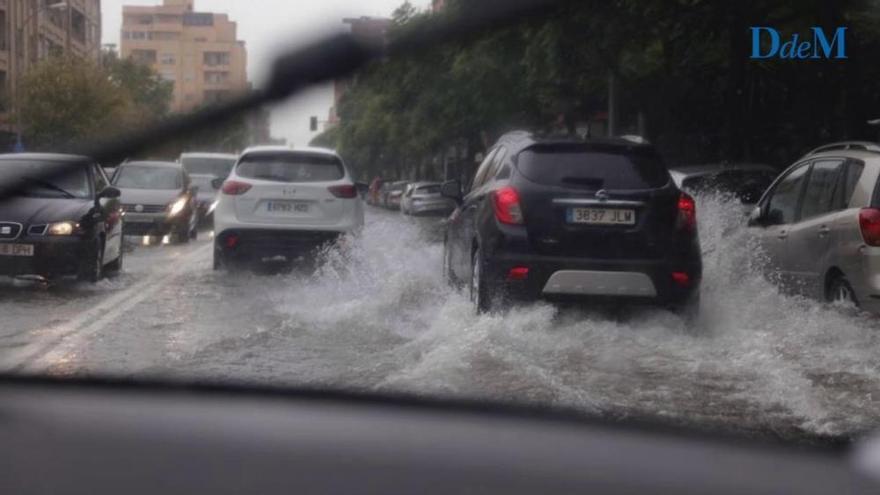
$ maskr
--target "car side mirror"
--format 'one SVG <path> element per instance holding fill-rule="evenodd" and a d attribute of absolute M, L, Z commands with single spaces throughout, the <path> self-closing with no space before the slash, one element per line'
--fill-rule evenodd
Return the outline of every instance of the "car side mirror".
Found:
<path fill-rule="evenodd" d="M 117 199 L 121 197 L 121 191 L 117 188 L 112 186 L 108 186 L 98 193 L 98 199 Z"/>
<path fill-rule="evenodd" d="M 452 180 L 446 182 L 441 185 L 441 189 L 440 191 L 442 196 L 451 199 L 460 204 L 463 200 L 462 187 L 461 183 L 457 180 Z"/>
<path fill-rule="evenodd" d="M 212 187 L 216 190 L 217 190 L 221 189 L 225 180 L 224 178 L 218 178 L 220 177 L 213 179 L 211 182 Z"/>

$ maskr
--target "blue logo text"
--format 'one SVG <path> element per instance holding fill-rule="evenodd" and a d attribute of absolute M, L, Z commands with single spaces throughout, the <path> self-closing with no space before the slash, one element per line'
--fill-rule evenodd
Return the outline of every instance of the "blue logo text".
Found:
<path fill-rule="evenodd" d="M 782 42 L 781 36 L 778 30 L 770 27 L 751 27 L 752 45 L 751 59 L 768 59 L 772 58 L 789 59 L 847 59 L 846 50 L 846 27 L 838 27 L 830 39 L 821 27 L 811 27 L 812 40 L 808 37 L 802 39 L 799 34 L 793 34 L 790 40 Z"/>

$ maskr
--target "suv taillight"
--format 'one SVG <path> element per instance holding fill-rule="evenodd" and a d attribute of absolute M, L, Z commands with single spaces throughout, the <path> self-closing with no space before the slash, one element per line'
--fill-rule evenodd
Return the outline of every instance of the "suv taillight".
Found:
<path fill-rule="evenodd" d="M 860 229 L 864 240 L 867 245 L 876 247 L 880 245 L 880 209 L 870 208 L 865 208 L 860 211 L 859 216 Z"/>
<path fill-rule="evenodd" d="M 357 197 L 358 193 L 356 186 L 352 185 L 340 185 L 327 188 L 336 198 L 344 198 L 349 199 Z"/>
<path fill-rule="evenodd" d="M 677 225 L 678 229 L 690 232 L 695 232 L 697 226 L 696 207 L 695 200 L 689 195 L 682 192 L 677 204 L 678 214 Z"/>
<path fill-rule="evenodd" d="M 523 217 L 521 208 L 519 195 L 516 189 L 512 187 L 503 187 L 494 192 L 492 197 L 496 218 L 501 223 L 513 225 L 523 225 Z"/>
<path fill-rule="evenodd" d="M 223 185 L 221 189 L 222 193 L 228 195 L 232 196 L 243 195 L 252 188 L 252 185 L 247 183 L 236 181 L 226 181 Z"/>

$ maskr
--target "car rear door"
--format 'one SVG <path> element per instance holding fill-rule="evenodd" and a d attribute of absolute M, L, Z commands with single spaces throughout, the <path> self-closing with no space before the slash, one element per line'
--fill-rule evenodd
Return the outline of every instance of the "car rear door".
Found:
<path fill-rule="evenodd" d="M 761 250 L 759 254 L 763 261 L 765 272 L 769 278 L 785 287 L 789 287 L 793 281 L 791 275 L 795 266 L 790 255 L 788 242 L 792 226 L 796 222 L 799 211 L 799 207 L 811 162 L 803 162 L 789 170 L 772 188 L 763 201 L 762 206 L 765 210 L 764 219 L 754 230 Z"/>
<path fill-rule="evenodd" d="M 267 225 L 330 226 L 338 224 L 354 211 L 356 198 L 339 198 L 331 190 L 350 183 L 341 161 L 336 156 L 292 151 L 286 152 L 256 153 L 243 157 L 236 167 L 236 176 L 252 187 L 245 193 L 235 196 L 235 211 L 239 222 Z"/>
<path fill-rule="evenodd" d="M 652 148 L 611 145 L 556 144 L 534 146 L 521 152 L 516 159 L 517 175 L 514 180 L 520 195 L 524 217 L 533 249 L 542 255 L 603 259 L 659 259 L 677 250 L 670 248 L 677 219 L 680 194 L 660 158 Z"/>
<path fill-rule="evenodd" d="M 818 159 L 813 164 L 808 176 L 796 223 L 791 225 L 786 249 L 791 263 L 790 272 L 792 288 L 798 292 L 811 295 L 822 296 L 818 291 L 821 287 L 820 278 L 822 277 L 832 239 L 832 228 L 836 222 L 835 218 L 840 209 L 834 202 L 840 182 L 844 159 Z"/>

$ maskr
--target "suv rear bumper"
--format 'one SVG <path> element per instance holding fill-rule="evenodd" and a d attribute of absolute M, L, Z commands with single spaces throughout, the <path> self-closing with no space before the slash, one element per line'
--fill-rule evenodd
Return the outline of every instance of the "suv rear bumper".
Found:
<path fill-rule="evenodd" d="M 215 255 L 226 261 L 239 262 L 257 261 L 268 258 L 283 257 L 290 261 L 306 255 L 312 254 L 322 247 L 336 242 L 345 234 L 342 232 L 328 231 L 283 230 L 263 229 L 228 229 L 216 235 L 214 243 Z"/>
<path fill-rule="evenodd" d="M 498 254 L 486 260 L 486 273 L 493 287 L 504 287 L 504 295 L 513 299 L 582 300 L 612 300 L 663 305 L 675 305 L 688 303 L 699 290 L 702 276 L 702 265 L 700 261 L 670 260 L 609 260 L 557 257 L 521 254 Z M 513 268 L 528 268 L 528 276 L 522 280 L 509 279 L 509 274 Z M 686 274 L 688 280 L 685 284 L 675 280 L 673 273 Z"/>

